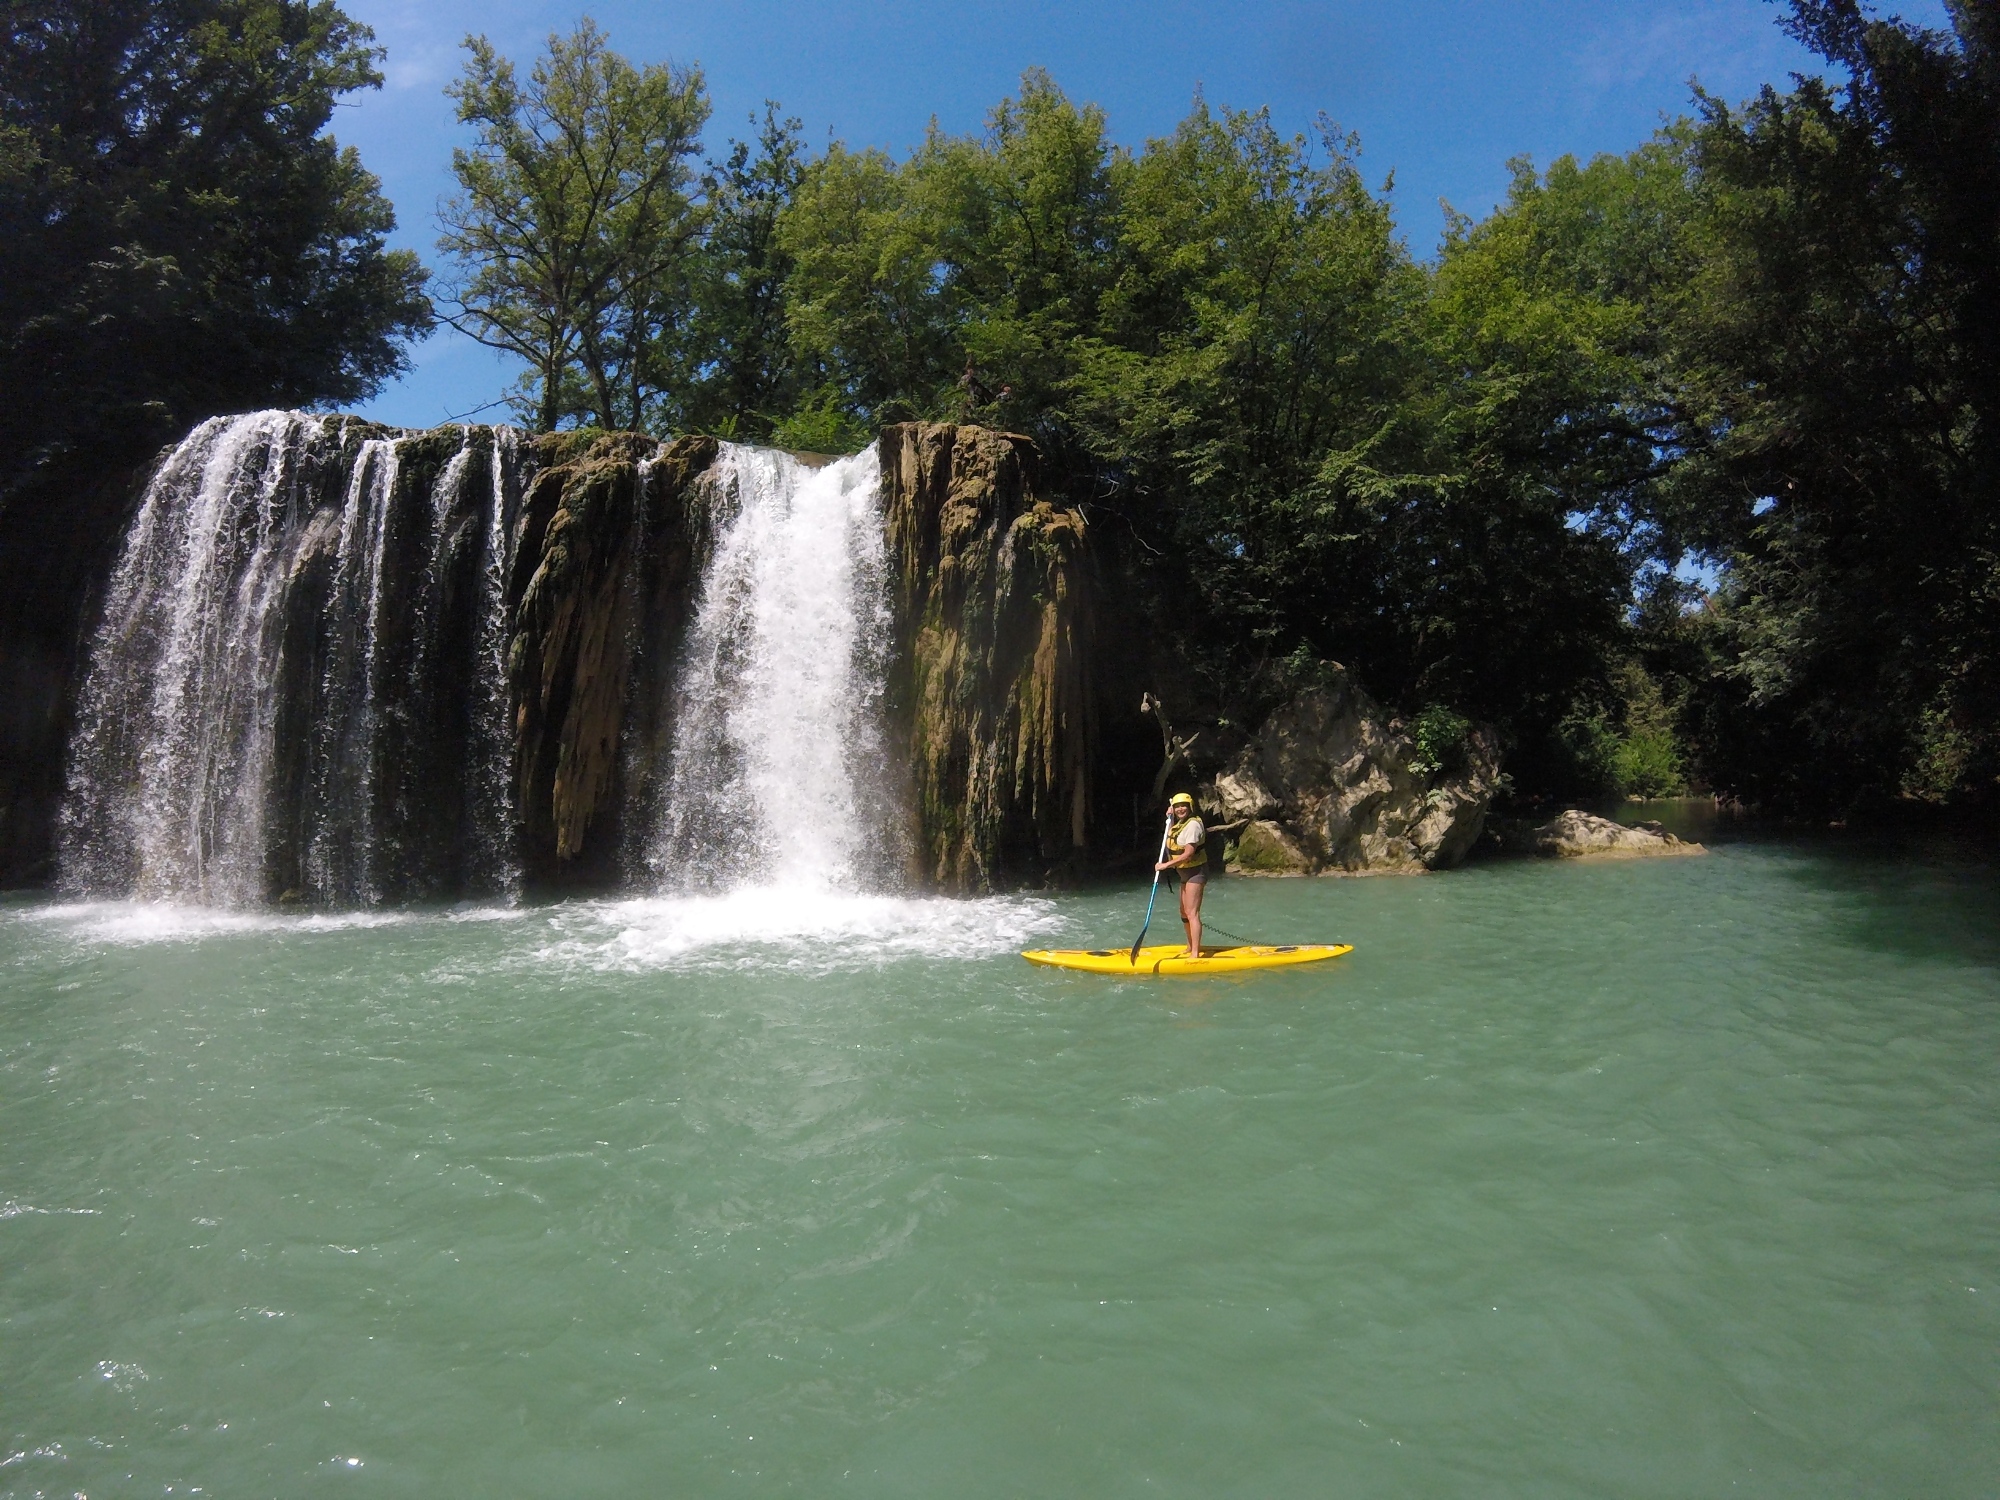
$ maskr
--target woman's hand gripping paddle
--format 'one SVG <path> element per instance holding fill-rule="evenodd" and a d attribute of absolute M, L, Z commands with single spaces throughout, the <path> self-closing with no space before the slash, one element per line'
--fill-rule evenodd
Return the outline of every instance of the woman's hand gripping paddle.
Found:
<path fill-rule="evenodd" d="M 1137 955 L 1150 927 L 1161 872 L 1157 866 L 1164 860 L 1172 824 L 1172 814 L 1170 809 L 1163 830 L 1159 853 L 1156 857 L 1154 876 L 1144 924 L 1131 949 L 1129 960 L 1132 965 L 1136 966 Z"/>

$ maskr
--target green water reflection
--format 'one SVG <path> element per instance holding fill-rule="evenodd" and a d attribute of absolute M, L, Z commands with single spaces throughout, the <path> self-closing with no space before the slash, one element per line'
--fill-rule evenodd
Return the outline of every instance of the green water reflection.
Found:
<path fill-rule="evenodd" d="M 297 1494 L 326 1485 L 388 1495 L 1991 1495 L 2000 1464 L 2000 883 L 1976 861 L 1725 839 L 1707 859 L 1603 865 L 1492 865 L 1441 878 L 1218 884 L 1213 915 L 1251 936 L 1357 943 L 1335 966 L 1219 981 L 1112 982 L 1033 969 L 1011 955 L 1027 942 L 1129 940 L 1133 893 L 966 904 L 603 905 L 339 923 L 7 904 L 0 923 L 0 1495 Z"/>

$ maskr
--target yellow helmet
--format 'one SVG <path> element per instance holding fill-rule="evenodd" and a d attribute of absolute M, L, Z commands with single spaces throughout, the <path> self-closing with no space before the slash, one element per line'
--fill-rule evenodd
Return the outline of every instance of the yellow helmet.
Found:
<path fill-rule="evenodd" d="M 1193 807 L 1193 798 L 1188 794 L 1184 792 L 1176 794 L 1170 798 L 1169 806 L 1187 805 Z"/>

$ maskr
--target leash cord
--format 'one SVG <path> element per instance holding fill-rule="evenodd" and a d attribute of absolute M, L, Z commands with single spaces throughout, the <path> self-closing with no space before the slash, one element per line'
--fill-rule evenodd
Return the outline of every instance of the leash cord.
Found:
<path fill-rule="evenodd" d="M 1202 919 L 1203 934 L 1213 933 L 1251 946 L 1258 946 L 1261 942 L 1229 931 L 1210 921 L 1205 913 Z M 1185 885 L 1184 879 L 1176 879 L 1176 892 Z"/>

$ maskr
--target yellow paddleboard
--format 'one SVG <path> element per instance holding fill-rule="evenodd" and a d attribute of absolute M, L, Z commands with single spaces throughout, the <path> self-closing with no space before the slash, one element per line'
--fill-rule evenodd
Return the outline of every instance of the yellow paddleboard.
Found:
<path fill-rule="evenodd" d="M 1141 947 L 1136 962 L 1132 961 L 1129 948 L 1110 950 L 1028 950 L 1021 955 L 1028 961 L 1042 965 L 1102 974 L 1178 976 L 1211 975 L 1318 962 L 1350 953 L 1353 945 L 1248 945 L 1203 948 L 1200 958 L 1187 960 L 1183 943 Z"/>

